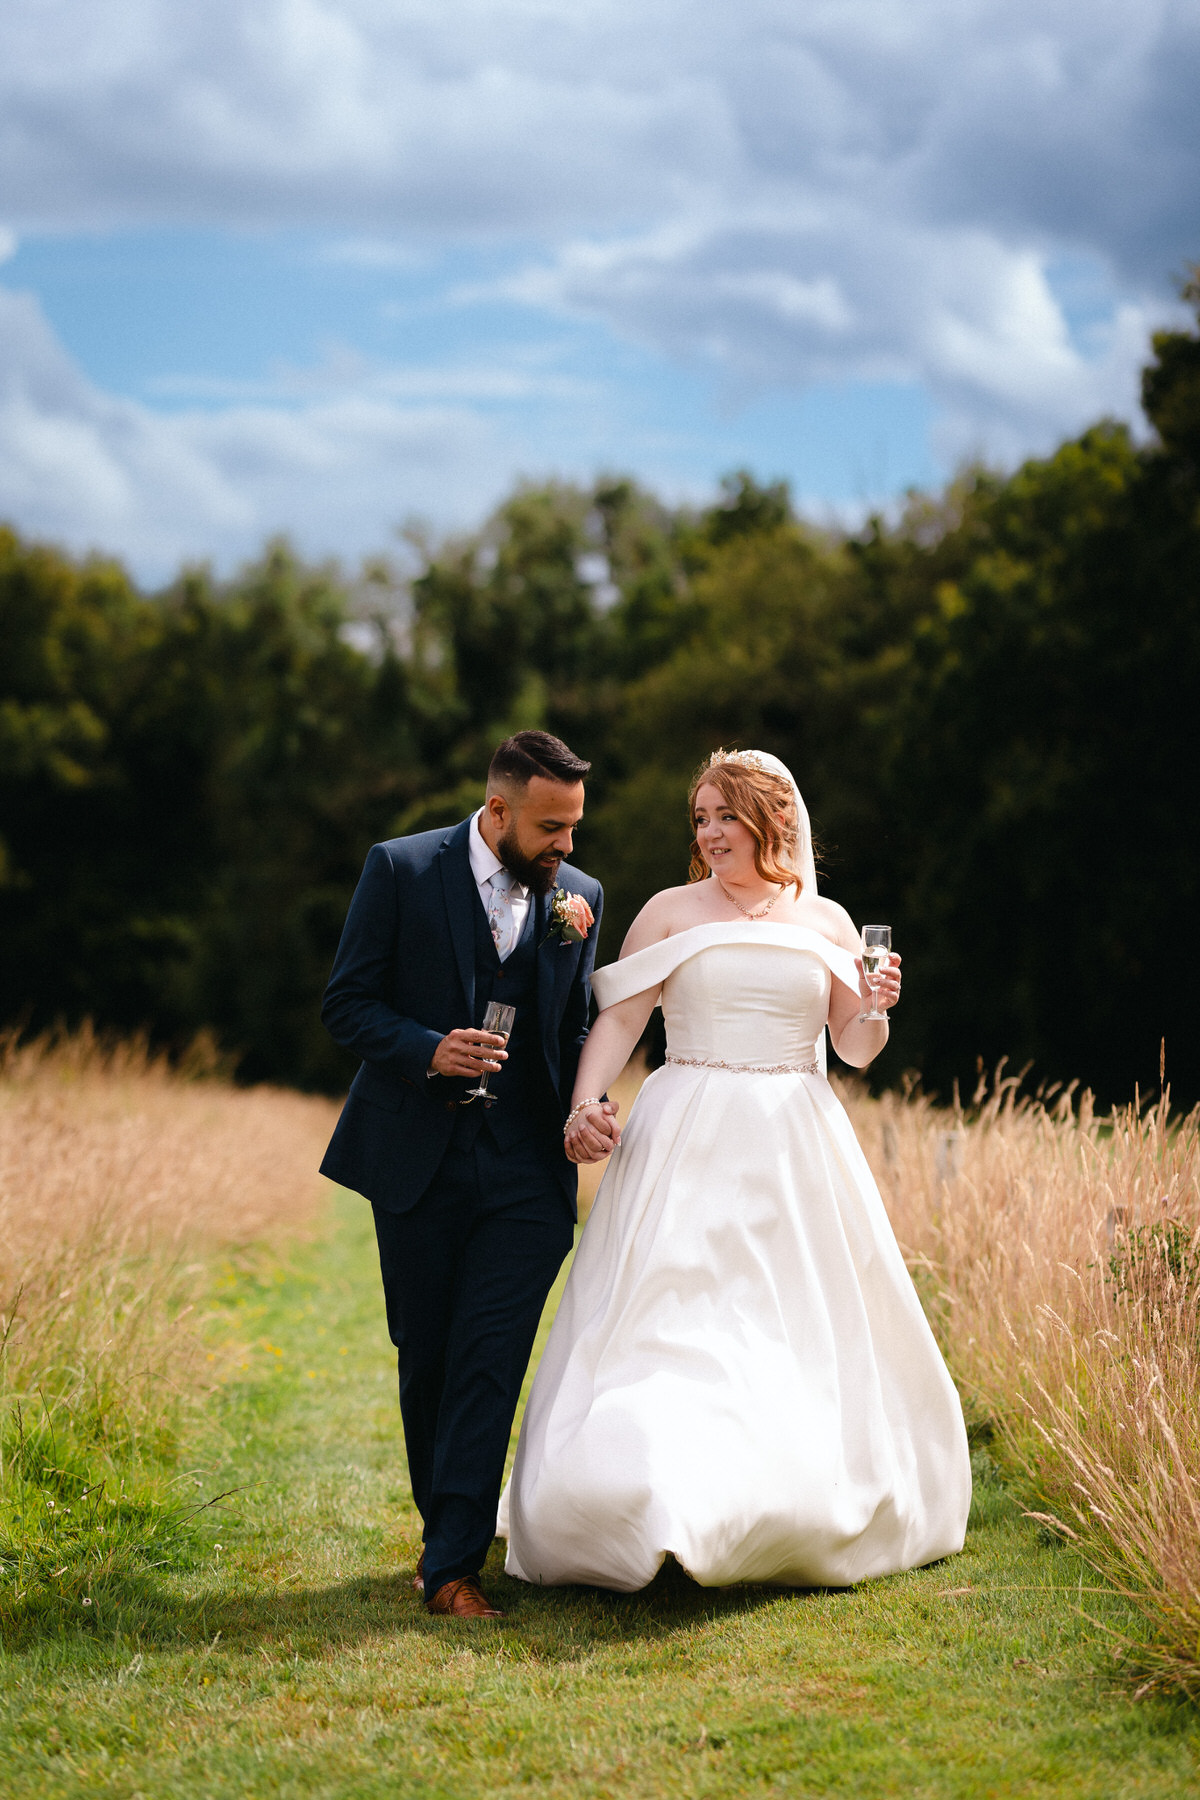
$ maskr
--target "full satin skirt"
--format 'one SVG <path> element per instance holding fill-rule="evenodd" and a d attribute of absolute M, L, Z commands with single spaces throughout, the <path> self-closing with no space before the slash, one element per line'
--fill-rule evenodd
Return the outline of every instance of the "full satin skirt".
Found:
<path fill-rule="evenodd" d="M 500 1509 L 509 1573 L 535 1584 L 585 1583 L 630 1592 L 648 1584 L 669 1553 L 703 1586 L 760 1583 L 842 1586 L 930 1562 L 962 1548 L 970 1499 L 970 1468 L 960 1403 L 921 1308 L 866 1162 L 842 1108 L 822 1075 L 757 1075 L 669 1065 L 646 1080 L 583 1235 L 526 1410 L 514 1472 Z"/>

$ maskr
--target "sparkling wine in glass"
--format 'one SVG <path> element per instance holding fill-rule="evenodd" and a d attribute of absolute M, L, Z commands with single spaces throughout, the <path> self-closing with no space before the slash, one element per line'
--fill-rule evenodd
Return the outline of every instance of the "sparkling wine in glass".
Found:
<path fill-rule="evenodd" d="M 876 996 L 881 985 L 884 969 L 889 959 L 891 947 L 891 927 L 886 925 L 864 925 L 861 934 L 862 947 L 861 956 L 864 976 L 872 995 L 870 1010 L 860 1013 L 860 1022 L 886 1019 L 887 1013 L 879 1008 Z"/>
<path fill-rule="evenodd" d="M 486 1008 L 482 1026 L 483 1032 L 501 1035 L 507 1041 L 511 1033 L 515 1017 L 515 1007 L 491 1001 Z M 486 1069 L 481 1072 L 478 1086 L 468 1091 L 461 1104 L 468 1104 L 476 1098 L 481 1099 L 485 1105 L 495 1104 L 497 1097 L 488 1091 L 488 1080 L 491 1071 Z"/>

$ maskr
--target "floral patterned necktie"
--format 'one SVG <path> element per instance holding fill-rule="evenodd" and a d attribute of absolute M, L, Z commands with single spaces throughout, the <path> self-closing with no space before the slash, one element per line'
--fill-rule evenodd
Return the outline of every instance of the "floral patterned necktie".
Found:
<path fill-rule="evenodd" d="M 490 896 L 487 912 L 488 921 L 499 958 L 503 962 L 512 953 L 516 939 L 516 928 L 512 902 L 512 889 L 515 879 L 507 869 L 499 869 L 489 880 Z"/>

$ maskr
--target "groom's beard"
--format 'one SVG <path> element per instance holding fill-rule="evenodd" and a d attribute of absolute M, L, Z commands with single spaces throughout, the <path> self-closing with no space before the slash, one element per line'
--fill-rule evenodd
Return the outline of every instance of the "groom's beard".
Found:
<path fill-rule="evenodd" d="M 498 840 L 497 853 L 503 865 L 523 885 L 529 888 L 536 896 L 544 896 L 555 886 L 561 857 L 556 855 L 548 862 L 540 858 L 531 860 L 524 856 L 518 844 L 514 833 L 509 832 Z"/>

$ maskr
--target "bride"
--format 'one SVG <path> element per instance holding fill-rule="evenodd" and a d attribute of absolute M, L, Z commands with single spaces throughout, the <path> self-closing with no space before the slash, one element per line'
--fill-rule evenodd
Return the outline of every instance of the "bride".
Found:
<path fill-rule="evenodd" d="M 689 884 L 654 895 L 632 926 L 618 962 L 593 978 L 601 1012 L 585 1046 L 564 1141 L 573 1161 L 613 1156 L 578 1250 L 529 1400 L 498 1528 L 508 1539 L 507 1572 L 535 1584 L 585 1583 L 632 1592 L 648 1584 L 669 1553 L 703 1586 L 744 1582 L 837 1586 L 921 1565 L 962 1548 L 970 1499 L 969 1461 L 961 1409 L 848 1120 L 821 1070 L 825 1026 L 843 1060 L 863 1068 L 886 1044 L 888 1023 L 862 1022 L 856 933 L 845 910 L 817 894 L 808 816 L 790 773 L 774 756 L 717 752 L 695 779 L 689 799 L 695 838 Z M 626 1063 L 658 1002 L 667 1020 L 668 1062 L 644 1083 L 622 1139 L 598 1100 Z M 898 957 L 879 997 L 885 1009 L 899 997 Z"/>

